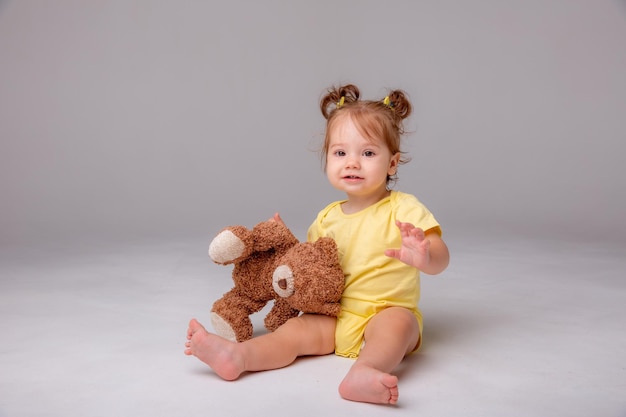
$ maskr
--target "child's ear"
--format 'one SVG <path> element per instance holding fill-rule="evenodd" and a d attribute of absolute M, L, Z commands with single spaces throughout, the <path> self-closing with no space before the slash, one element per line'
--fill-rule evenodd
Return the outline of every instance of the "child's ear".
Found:
<path fill-rule="evenodd" d="M 399 152 L 395 154 L 394 154 L 391 159 L 388 170 L 388 175 L 394 175 L 396 174 L 399 163 L 400 156 L 401 156 Z"/>

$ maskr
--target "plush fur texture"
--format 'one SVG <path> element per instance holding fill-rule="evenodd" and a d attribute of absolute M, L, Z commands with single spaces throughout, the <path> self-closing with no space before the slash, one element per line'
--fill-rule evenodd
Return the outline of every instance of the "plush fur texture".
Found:
<path fill-rule="evenodd" d="M 240 342 L 250 339 L 253 333 L 253 326 L 249 316 L 261 310 L 269 301 L 274 300 L 273 306 L 263 321 L 268 330 L 273 331 L 289 319 L 297 316 L 302 312 L 338 316 L 340 309 L 339 303 L 344 286 L 344 276 L 339 262 L 336 244 L 332 238 L 321 238 L 313 243 L 299 241 L 283 223 L 270 220 L 258 224 L 250 230 L 242 226 L 230 226 L 224 229 L 214 238 L 209 247 L 209 256 L 216 264 L 235 264 L 231 275 L 235 286 L 213 304 L 211 319 L 215 331 L 223 337 Z"/>

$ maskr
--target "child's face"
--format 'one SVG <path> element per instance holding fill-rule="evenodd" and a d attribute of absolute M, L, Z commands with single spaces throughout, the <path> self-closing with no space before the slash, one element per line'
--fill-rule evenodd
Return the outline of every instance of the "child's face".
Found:
<path fill-rule="evenodd" d="M 374 197 L 379 198 L 386 193 L 387 176 L 395 174 L 400 156 L 400 154 L 392 154 L 382 140 L 372 141 L 361 134 L 350 117 L 345 116 L 336 121 L 329 134 L 329 144 L 327 156 L 326 173 L 330 183 L 337 189 L 346 192 L 349 198 L 363 198 Z"/>

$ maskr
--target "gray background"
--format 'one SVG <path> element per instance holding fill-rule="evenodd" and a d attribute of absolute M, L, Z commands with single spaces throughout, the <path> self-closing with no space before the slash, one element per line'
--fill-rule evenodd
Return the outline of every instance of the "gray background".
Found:
<path fill-rule="evenodd" d="M 329 85 L 354 81 L 368 98 L 382 98 L 387 87 L 406 89 L 414 101 L 416 113 L 409 121 L 406 148 L 414 160 L 400 169 L 399 189 L 416 194 L 434 211 L 449 236 L 501 231 L 536 236 L 624 241 L 626 199 L 623 164 L 626 135 L 626 4 L 622 1 L 588 0 L 470 1 L 241 1 L 227 2 L 205 1 L 0 1 L 0 235 L 2 244 L 18 245 L 52 242 L 208 236 L 225 224 L 253 224 L 279 210 L 289 225 L 302 233 L 319 209 L 341 196 L 326 183 L 317 153 L 325 122 L 317 108 L 320 95 Z"/>
<path fill-rule="evenodd" d="M 40 0 L 0 1 L 0 417 L 37 416 L 197 416 L 300 415 L 423 416 L 626 416 L 626 307 L 625 170 L 626 110 L 626 2 L 602 0 L 250 1 Z M 207 325 L 211 303 L 232 287 L 231 270 L 211 263 L 206 251 L 211 236 L 226 224 L 253 224 L 278 211 L 300 237 L 317 212 L 331 200 L 344 197 L 327 185 L 317 153 L 325 123 L 318 109 L 318 98 L 330 84 L 357 82 L 366 97 L 383 98 L 387 86 L 405 88 L 417 107 L 405 146 L 414 160 L 401 168 L 398 188 L 418 195 L 440 219 L 453 258 L 442 276 L 423 278 L 421 307 L 425 317 L 424 346 L 393 371 L 401 377 L 399 407 L 379 407 L 340 400 L 335 389 L 353 362 L 333 355 L 302 359 L 279 371 L 247 374 L 235 383 L 224 383 L 199 360 L 182 355 L 187 321 L 194 316 Z M 264 313 L 252 317 L 260 334 Z"/>

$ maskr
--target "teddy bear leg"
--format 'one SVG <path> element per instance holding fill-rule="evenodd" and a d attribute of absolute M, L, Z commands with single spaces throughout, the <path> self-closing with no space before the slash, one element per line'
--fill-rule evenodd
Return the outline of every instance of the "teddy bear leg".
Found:
<path fill-rule="evenodd" d="M 226 229 L 221 232 L 211 241 L 208 252 L 210 258 L 215 262 L 219 264 L 225 264 L 233 261 L 242 256 L 247 248 L 245 242 L 236 235 L 233 231 Z"/>
<path fill-rule="evenodd" d="M 238 293 L 235 288 L 227 293 L 221 298 L 214 302 L 211 311 L 211 320 L 218 335 L 228 339 L 240 342 L 250 339 L 253 334 L 253 325 L 249 316 L 254 313 L 259 311 L 265 306 L 266 302 L 251 299 Z"/>
<path fill-rule="evenodd" d="M 241 342 L 250 339 L 253 334 L 253 326 L 251 320 L 245 312 L 232 310 L 232 308 L 228 309 L 221 305 L 220 305 L 218 301 L 211 311 L 211 322 L 216 333 L 224 338 L 232 341 Z"/>
<path fill-rule="evenodd" d="M 237 341 L 237 337 L 234 330 L 231 325 L 216 312 L 211 312 L 211 322 L 214 329 L 217 334 L 226 339 L 235 342 Z"/>

